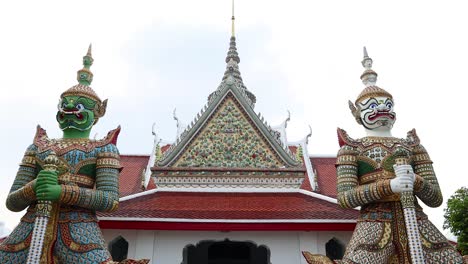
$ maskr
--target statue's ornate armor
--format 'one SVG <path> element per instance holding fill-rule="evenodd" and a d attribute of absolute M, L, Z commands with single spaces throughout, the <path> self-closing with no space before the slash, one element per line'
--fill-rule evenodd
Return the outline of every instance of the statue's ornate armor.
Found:
<path fill-rule="evenodd" d="M 341 206 L 347 208 L 354 208 L 360 206 L 360 216 L 350 242 L 347 247 L 343 260 L 344 263 L 411 263 L 404 218 L 399 195 L 392 192 L 390 185 L 390 179 L 394 178 L 395 150 L 402 149 L 408 153 L 409 162 L 412 166 L 416 175 L 414 186 L 414 194 L 427 205 L 433 207 L 440 206 L 443 201 L 442 195 L 435 175 L 429 155 L 421 144 L 414 130 L 408 132 L 408 139 L 402 139 L 390 137 L 366 137 L 356 140 L 350 138 L 344 130 L 339 129 L 338 134 L 341 147 L 337 156 L 337 182 L 338 200 Z M 461 257 L 432 223 L 428 219 L 415 199 L 416 215 L 426 263 L 463 263 Z"/>
<path fill-rule="evenodd" d="M 58 168 L 58 180 L 62 187 L 62 191 L 59 199 L 60 203 L 56 202 L 47 226 L 45 242 L 42 254 L 49 254 L 54 259 L 54 263 L 102 263 L 109 260 L 110 256 L 99 228 L 95 211 L 112 211 L 118 208 L 118 177 L 120 169 L 119 154 L 115 145 L 120 129 L 112 130 L 103 140 L 77 139 L 48 139 L 46 132 L 42 128 L 38 127 L 34 142 L 27 150 L 21 163 L 16 177 L 7 199 L 7 207 L 13 211 L 19 211 L 28 208 L 20 223 L 0 246 L 0 263 L 26 263 L 34 225 L 35 215 L 35 208 L 37 199 L 33 188 L 33 184 L 39 171 L 43 169 L 45 159 L 53 150 L 60 161 Z"/>

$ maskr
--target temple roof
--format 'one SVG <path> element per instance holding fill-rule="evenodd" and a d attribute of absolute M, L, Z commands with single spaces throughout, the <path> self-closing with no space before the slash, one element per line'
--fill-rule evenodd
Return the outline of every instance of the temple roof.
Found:
<path fill-rule="evenodd" d="M 157 187 L 152 179 L 146 189 L 142 188 L 141 182 L 142 178 L 142 174 L 146 166 L 149 159 L 149 155 L 121 155 L 121 160 L 122 170 L 119 177 L 120 185 L 120 197 L 125 197 L 133 195 L 157 188 Z M 313 165 L 318 186 L 317 190 L 312 189 L 309 177 L 305 177 L 300 189 L 307 191 L 313 191 L 316 193 L 333 198 L 337 198 L 336 183 L 336 170 L 335 165 L 336 161 L 336 157 L 308 157 L 312 165 Z M 167 145 L 162 147 L 164 150 L 168 147 Z"/>
<path fill-rule="evenodd" d="M 357 218 L 358 211 L 353 209 L 342 209 L 336 202 L 336 172 L 335 167 L 336 157 L 308 157 L 315 169 L 318 185 L 317 191 L 313 193 L 307 176 L 300 189 L 280 192 L 259 191 L 255 192 L 241 191 L 243 190 L 210 192 L 206 190 L 165 191 L 157 188 L 152 181 L 146 190 L 142 189 L 141 178 L 149 157 L 144 155 L 121 155 L 121 163 L 123 167 L 120 177 L 120 202 L 119 209 L 115 212 L 109 213 L 97 212 L 100 220 L 113 221 L 132 221 L 173 222 L 188 221 L 207 222 L 219 220 L 225 222 L 243 220 L 253 223 L 265 221 L 289 221 L 318 223 L 322 222 L 326 223 L 351 221 Z"/>
<path fill-rule="evenodd" d="M 178 223 L 182 222 L 203 223 L 217 222 L 222 223 L 338 223 L 344 224 L 354 223 L 358 213 L 355 209 L 342 209 L 336 202 L 336 183 L 335 158 L 310 158 L 307 151 L 308 139 L 313 131 L 297 142 L 289 142 L 286 137 L 287 123 L 290 119 L 290 112 L 283 123 L 273 128 L 254 109 L 256 98 L 244 85 L 239 69 L 240 59 L 233 30 L 226 59 L 226 70 L 219 86 L 209 97 L 207 103 L 183 132 L 178 130 L 178 137 L 173 144 L 163 145 L 153 129 L 154 147 L 150 156 L 122 155 L 121 162 L 123 169 L 120 176 L 120 201 L 119 210 L 111 213 L 98 212 L 99 219 L 104 222 L 161 223 Z M 173 112 L 179 128 L 180 122 Z M 148 172 L 151 165 L 151 178 Z M 148 228 L 166 228 L 152 226 Z"/>
<path fill-rule="evenodd" d="M 196 192 L 156 192 L 120 202 L 118 211 L 111 213 L 99 213 L 99 219 L 113 218 L 111 219 L 123 218 L 138 220 L 146 219 L 156 221 L 166 220 L 175 222 L 185 219 L 212 220 L 275 220 L 307 219 L 311 221 L 318 220 L 356 220 L 359 212 L 353 209 L 342 209 L 337 204 L 301 193 L 218 193 Z"/>

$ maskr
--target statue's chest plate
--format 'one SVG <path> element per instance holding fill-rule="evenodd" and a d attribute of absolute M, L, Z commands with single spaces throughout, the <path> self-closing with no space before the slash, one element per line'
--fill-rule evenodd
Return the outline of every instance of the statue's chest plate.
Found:
<path fill-rule="evenodd" d="M 45 167 L 44 161 L 49 154 L 53 151 L 59 159 L 58 172 L 59 183 L 75 185 L 93 188 L 95 184 L 97 156 L 103 152 L 116 153 L 118 156 L 118 152 L 115 146 L 120 128 L 110 131 L 106 137 L 100 140 L 94 140 L 85 138 L 63 139 L 49 139 L 46 132 L 43 128 L 38 127 L 34 141 L 34 149 L 36 153 L 36 165 L 39 170 Z"/>
<path fill-rule="evenodd" d="M 375 145 L 370 148 L 367 148 L 360 153 L 360 155 L 368 158 L 372 160 L 377 164 L 381 164 L 382 160 L 383 160 L 388 156 L 390 152 L 389 151 L 385 146 L 379 145 Z"/>
<path fill-rule="evenodd" d="M 359 154 L 357 158 L 359 165 L 358 175 L 363 175 L 377 171 L 383 171 L 387 173 L 394 174 L 393 165 L 395 164 L 395 160 L 394 155 L 397 149 L 401 149 L 405 150 L 408 154 L 411 153 L 411 149 L 404 140 L 396 138 L 363 138 L 358 148 Z"/>
<path fill-rule="evenodd" d="M 60 162 L 58 166 L 59 182 L 63 184 L 75 184 L 79 186 L 92 187 L 94 186 L 96 174 L 96 164 L 98 153 L 106 150 L 106 146 L 87 149 L 86 151 L 81 148 L 74 148 L 68 145 L 66 151 L 62 151 L 59 148 L 56 152 Z M 49 154 L 56 149 L 50 149 L 37 153 L 36 160 L 39 166 L 42 168 L 44 167 L 44 161 Z"/>

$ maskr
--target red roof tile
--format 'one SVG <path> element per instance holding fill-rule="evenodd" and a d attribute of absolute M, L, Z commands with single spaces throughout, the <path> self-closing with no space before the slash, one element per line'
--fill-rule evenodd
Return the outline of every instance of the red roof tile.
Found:
<path fill-rule="evenodd" d="M 296 155 L 296 152 L 298 148 L 298 146 L 290 145 L 292 146 L 288 146 L 289 150 L 294 154 L 292 155 Z"/>
<path fill-rule="evenodd" d="M 138 193 L 144 191 L 141 187 L 141 178 L 143 170 L 146 168 L 149 158 L 149 156 L 143 155 L 120 155 L 121 161 L 120 161 L 123 168 L 120 174 L 119 181 L 119 189 L 120 197 L 123 197 L 132 194 Z M 149 187 L 155 188 L 154 183 Z M 154 181 L 150 181 L 150 185 L 151 183 Z"/>
<path fill-rule="evenodd" d="M 336 198 L 337 196 L 336 186 L 337 182 L 336 175 L 336 167 L 335 169 L 336 158 L 330 158 L 312 157 L 311 162 L 314 169 L 315 169 L 317 174 L 318 190 L 319 193 L 330 197 Z"/>
<path fill-rule="evenodd" d="M 312 188 L 310 182 L 308 173 L 306 172 L 305 178 L 304 179 L 300 187 L 300 189 L 306 190 L 308 191 L 312 191 Z"/>
<path fill-rule="evenodd" d="M 349 220 L 357 219 L 358 215 L 358 211 L 353 209 L 342 209 L 337 204 L 303 194 L 299 193 L 219 193 L 197 192 L 156 192 L 151 194 L 120 202 L 118 211 L 111 213 L 97 213 L 101 217 L 157 218 L 194 219 L 310 219 L 326 219 Z"/>
<path fill-rule="evenodd" d="M 163 153 L 167 151 L 171 146 L 173 144 L 167 144 L 161 147 L 161 152 Z"/>

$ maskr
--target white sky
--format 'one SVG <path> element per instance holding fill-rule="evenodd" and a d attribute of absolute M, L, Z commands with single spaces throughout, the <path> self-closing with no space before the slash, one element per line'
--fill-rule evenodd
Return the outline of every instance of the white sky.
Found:
<path fill-rule="evenodd" d="M 287 135 L 292 142 L 308 134 L 308 124 L 312 126 L 313 134 L 309 144 L 309 153 L 333 155 L 337 152 L 336 126 L 344 128 L 355 138 L 365 134 L 348 111 L 347 100 L 354 100 L 363 88 L 359 78 L 361 72 L 362 46 L 366 45 L 374 63 L 374 69 L 379 75 L 377 84 L 392 93 L 396 102 L 397 121 L 393 131 L 394 136 L 405 137 L 407 131 L 414 127 L 432 157 L 441 187 L 446 199 L 459 187 L 468 185 L 463 165 L 467 162 L 464 153 L 468 146 L 464 129 L 468 51 L 466 1 L 298 1 L 237 0 L 236 5 L 236 30 L 238 49 L 241 59 L 240 68 L 245 84 L 257 97 L 256 109 L 273 125 L 282 122 L 290 109 L 292 116 Z M 83 1 L 73 3 L 66 1 L 1 1 L 0 6 L 0 24 L 2 60 L 0 64 L 0 81 L 2 104 L 0 108 L 0 123 L 2 184 L 0 188 L 0 201 L 5 200 L 25 148 L 32 142 L 36 125 L 41 124 L 53 138 L 61 135 L 55 120 L 56 105 L 61 92 L 75 84 L 76 73 L 89 43 L 93 42 L 94 80 L 92 86 L 102 98 L 109 98 L 108 112 L 91 133 L 101 137 L 120 124 L 123 130 L 119 139 L 119 147 L 122 154 L 148 154 L 152 147 L 151 125 L 154 121 L 160 137 L 168 141 L 173 140 L 176 132 L 172 112 L 175 107 L 182 122 L 189 123 L 205 103 L 208 95 L 218 86 L 225 68 L 224 59 L 229 45 L 231 0 L 163 1 Z M 2 203 L 0 207 L 0 222 L 4 222 L 12 230 L 23 213 L 10 213 Z M 443 207 L 426 211 L 435 225 L 442 229 Z"/>

